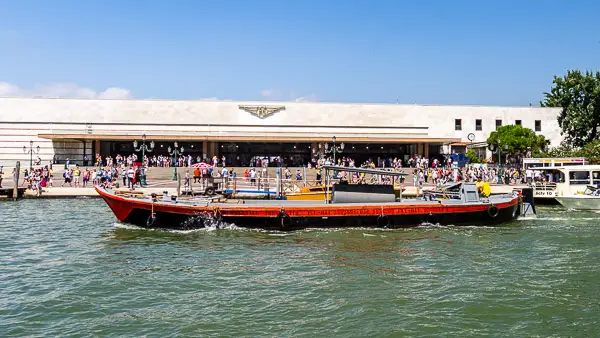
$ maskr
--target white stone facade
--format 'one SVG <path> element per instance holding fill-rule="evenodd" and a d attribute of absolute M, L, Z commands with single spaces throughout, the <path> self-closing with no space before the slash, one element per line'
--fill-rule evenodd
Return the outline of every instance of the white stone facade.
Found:
<path fill-rule="evenodd" d="M 519 119 L 524 127 L 534 129 L 537 120 L 541 127 L 541 132 L 555 147 L 562 139 L 557 121 L 560 108 L 410 105 L 331 103 L 200 101 L 122 100 L 51 99 L 0 98 L 0 164 L 10 166 L 18 160 L 29 162 L 29 155 L 23 152 L 23 146 L 29 146 L 30 141 L 40 148 L 39 156 L 46 163 L 52 160 L 54 155 L 60 157 L 69 154 L 72 160 L 81 162 L 84 152 L 91 158 L 95 150 L 93 140 L 128 140 L 139 139 L 144 132 L 149 139 L 164 140 L 191 140 L 207 142 L 230 141 L 263 141 L 272 142 L 293 141 L 312 142 L 329 141 L 334 134 L 342 142 L 445 144 L 460 142 L 469 143 L 467 136 L 472 132 L 475 136 L 474 143 L 483 142 L 496 127 L 496 120 L 502 120 L 502 125 L 513 124 Z M 239 106 L 261 106 L 281 109 L 269 116 L 260 119 Z M 462 130 L 455 130 L 455 119 L 461 119 Z M 481 130 L 476 130 L 476 120 L 481 120 Z"/>

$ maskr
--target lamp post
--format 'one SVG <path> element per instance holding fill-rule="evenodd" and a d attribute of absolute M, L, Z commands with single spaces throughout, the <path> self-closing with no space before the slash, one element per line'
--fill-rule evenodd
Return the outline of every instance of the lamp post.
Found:
<path fill-rule="evenodd" d="M 145 152 L 152 152 L 155 145 L 153 140 L 147 146 L 146 142 L 146 136 L 144 133 L 142 136 L 142 143 L 138 149 L 138 144 L 137 140 L 133 140 L 134 151 L 137 152 L 142 152 L 142 159 L 141 178 L 141 182 L 142 186 L 146 186 L 146 178 L 145 165 L 146 167 L 145 158 Z"/>
<path fill-rule="evenodd" d="M 40 151 L 40 147 L 38 145 L 35 149 L 33 146 L 33 141 L 30 141 L 30 145 L 28 149 L 26 146 L 23 146 L 23 150 L 26 155 L 28 153 L 30 156 L 30 172 L 33 168 L 33 162 L 32 158 L 34 153 L 38 155 Z"/>
<path fill-rule="evenodd" d="M 175 181 L 177 180 L 177 168 L 176 164 L 177 158 L 180 155 L 184 152 L 184 150 L 183 146 L 179 147 L 177 142 L 175 140 L 174 144 L 174 148 L 168 147 L 168 153 L 172 156 L 173 160 L 173 163 L 174 171 L 172 180 Z"/>
<path fill-rule="evenodd" d="M 503 183 L 502 176 L 502 169 L 503 171 L 502 164 L 502 148 L 503 148 L 500 143 L 500 139 L 498 137 L 497 142 L 497 146 L 490 144 L 488 147 L 493 153 L 496 149 L 498 153 L 498 184 L 502 184 Z M 507 151 L 508 149 L 508 144 L 504 144 L 504 150 Z"/>
<path fill-rule="evenodd" d="M 330 148 L 327 142 L 322 145 L 320 142 L 318 145 L 320 153 L 322 151 L 324 154 L 329 153 L 333 153 L 333 157 L 334 165 L 338 164 L 337 163 L 336 158 L 336 153 L 342 153 L 346 145 L 342 142 L 339 147 L 336 144 L 336 137 L 334 136 L 333 135 L 332 140 L 333 145 Z"/>

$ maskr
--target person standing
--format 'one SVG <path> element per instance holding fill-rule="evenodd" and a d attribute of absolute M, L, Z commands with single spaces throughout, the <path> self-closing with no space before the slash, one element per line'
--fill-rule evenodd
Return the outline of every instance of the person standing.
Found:
<path fill-rule="evenodd" d="M 127 172 L 128 181 L 127 184 L 128 188 L 134 188 L 134 184 L 135 172 L 133 168 L 134 167 L 130 167 Z"/>
<path fill-rule="evenodd" d="M 82 177 L 83 184 L 82 184 L 84 188 L 86 187 L 89 181 L 89 180 L 91 173 L 89 169 L 86 169 L 83 174 L 83 179 Z"/>
<path fill-rule="evenodd" d="M 185 174 L 184 189 L 190 189 L 191 187 L 190 182 L 190 178 L 189 169 L 186 169 Z"/>
<path fill-rule="evenodd" d="M 200 183 L 200 168 L 196 167 L 193 172 L 194 183 Z"/>
<path fill-rule="evenodd" d="M 127 176 L 127 171 L 126 167 L 123 166 L 121 169 L 122 175 L 123 187 L 127 186 L 127 180 L 128 174 Z"/>
<path fill-rule="evenodd" d="M 225 167 L 223 167 L 221 171 L 221 176 L 224 180 L 224 182 L 227 182 L 229 175 L 229 170 Z"/>
<path fill-rule="evenodd" d="M 75 168 L 73 171 L 73 175 L 75 186 L 76 187 L 80 187 L 80 181 L 81 171 L 78 165 L 77 164 Z"/>
<path fill-rule="evenodd" d="M 2 188 L 3 174 L 4 174 L 3 170 L 3 166 L 0 166 L 0 188 Z"/>

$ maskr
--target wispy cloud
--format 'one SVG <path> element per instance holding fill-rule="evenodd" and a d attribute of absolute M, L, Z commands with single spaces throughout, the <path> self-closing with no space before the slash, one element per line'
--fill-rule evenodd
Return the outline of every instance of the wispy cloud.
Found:
<path fill-rule="evenodd" d="M 260 92 L 260 96 L 264 98 L 272 98 L 274 96 L 275 92 L 274 90 L 270 89 L 265 89 Z"/>
<path fill-rule="evenodd" d="M 312 93 L 305 95 L 299 95 L 294 91 L 290 91 L 271 89 L 265 89 L 260 92 L 260 96 L 264 99 L 276 101 L 284 101 L 307 102 L 318 102 L 318 97 L 316 94 Z"/>
<path fill-rule="evenodd" d="M 312 93 L 304 96 L 298 97 L 294 100 L 297 102 L 318 102 L 319 100 L 318 96 L 316 94 Z"/>
<path fill-rule="evenodd" d="M 118 87 L 112 87 L 99 91 L 72 83 L 62 83 L 44 84 L 36 85 L 29 89 L 23 88 L 7 82 L 0 82 L 0 97 L 31 97 L 54 98 L 74 98 L 97 99 L 132 99 L 133 96 L 130 90 Z"/>

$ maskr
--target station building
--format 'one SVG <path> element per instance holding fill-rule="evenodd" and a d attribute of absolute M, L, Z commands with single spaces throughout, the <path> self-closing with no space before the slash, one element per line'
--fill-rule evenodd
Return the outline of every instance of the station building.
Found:
<path fill-rule="evenodd" d="M 84 155 L 91 159 L 98 153 L 105 156 L 127 155 L 133 152 L 133 140 L 141 141 L 142 135 L 155 142 L 154 154 L 167 155 L 167 150 L 176 140 L 185 153 L 206 158 L 225 156 L 228 164 L 239 166 L 252 165 L 256 158 L 281 161 L 290 166 L 305 164 L 322 153 L 324 143 L 331 145 L 334 135 L 338 146 L 344 142 L 344 150 L 337 155 L 352 157 L 358 164 L 367 159 L 397 157 L 403 159 L 417 155 L 432 158 L 454 153 L 464 153 L 469 145 L 486 153 L 485 139 L 499 126 L 509 124 L 520 124 L 544 135 L 554 147 L 563 140 L 556 120 L 561 108 L 416 105 L 353 103 L 197 101 L 57 99 L 36 98 L 0 98 L 0 165 L 11 166 L 18 160 L 28 164 L 30 159 L 29 148 L 33 145 L 33 159 L 39 158 L 44 162 L 64 163 L 68 157 L 71 163 L 83 164 Z"/>

